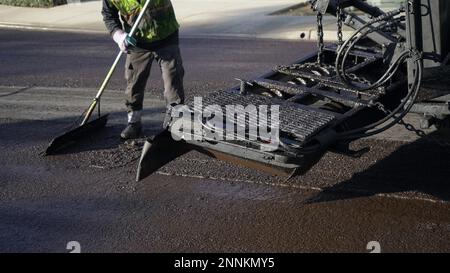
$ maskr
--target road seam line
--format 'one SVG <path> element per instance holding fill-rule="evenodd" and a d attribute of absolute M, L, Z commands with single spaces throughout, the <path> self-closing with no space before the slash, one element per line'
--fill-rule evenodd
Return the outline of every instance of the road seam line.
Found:
<path fill-rule="evenodd" d="M 290 188 L 320 192 L 325 192 L 325 189 L 317 187 L 304 186 L 298 185 L 292 185 L 281 183 L 255 182 L 257 181 L 235 179 L 231 179 L 212 177 L 208 177 L 196 175 L 180 174 L 170 173 L 159 171 L 156 172 L 156 174 L 166 176 L 175 176 L 188 178 L 203 179 L 207 179 L 216 181 L 237 182 L 269 186 L 286 188 Z M 381 197 L 399 199 L 404 200 L 417 201 L 430 202 L 434 204 L 445 204 L 449 203 L 445 201 L 430 199 L 432 198 L 412 197 L 402 196 L 394 194 L 379 193 L 371 195 L 374 197 Z M 371 191 L 367 191 L 354 189 L 351 189 L 347 191 L 332 190 L 327 192 L 335 193 L 344 192 L 367 193 L 372 193 Z"/>

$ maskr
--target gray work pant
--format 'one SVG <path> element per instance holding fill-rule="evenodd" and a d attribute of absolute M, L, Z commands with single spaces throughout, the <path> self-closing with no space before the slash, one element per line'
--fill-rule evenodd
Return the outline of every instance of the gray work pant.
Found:
<path fill-rule="evenodd" d="M 147 82 L 150 75 L 151 67 L 154 60 L 158 63 L 161 71 L 164 84 L 164 98 L 167 105 L 184 103 L 184 92 L 183 83 L 184 71 L 180 51 L 178 44 L 161 47 L 155 51 L 137 50 L 127 55 L 125 71 L 125 77 L 127 81 L 126 96 L 126 104 L 128 112 L 135 111 L 139 111 L 143 109 L 143 105 L 144 93 Z"/>

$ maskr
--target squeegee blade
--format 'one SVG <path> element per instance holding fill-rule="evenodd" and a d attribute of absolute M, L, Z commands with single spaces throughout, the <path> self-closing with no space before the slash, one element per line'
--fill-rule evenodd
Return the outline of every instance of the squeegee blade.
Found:
<path fill-rule="evenodd" d="M 74 144 L 79 140 L 104 127 L 107 123 L 108 115 L 103 115 L 98 118 L 76 128 L 67 132 L 66 132 L 59 136 L 55 138 L 51 141 L 44 154 L 47 155 L 54 155 L 60 152 L 64 149 Z"/>

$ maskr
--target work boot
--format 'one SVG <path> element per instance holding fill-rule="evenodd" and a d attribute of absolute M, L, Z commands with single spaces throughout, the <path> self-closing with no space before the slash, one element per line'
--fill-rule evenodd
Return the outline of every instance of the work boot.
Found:
<path fill-rule="evenodd" d="M 131 139 L 135 139 L 139 137 L 142 131 L 142 125 L 141 121 L 142 111 L 130 111 L 128 114 L 128 124 L 126 128 L 122 131 L 121 135 L 120 135 L 122 139 L 126 140 Z"/>
<path fill-rule="evenodd" d="M 142 130 L 142 126 L 141 122 L 138 122 L 134 123 L 129 123 L 125 129 L 120 133 L 121 138 L 125 140 L 134 139 L 138 138 L 141 134 Z"/>

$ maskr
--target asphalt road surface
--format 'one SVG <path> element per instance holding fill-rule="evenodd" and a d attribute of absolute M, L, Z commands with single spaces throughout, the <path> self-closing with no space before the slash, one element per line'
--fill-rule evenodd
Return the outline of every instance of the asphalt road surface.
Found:
<path fill-rule="evenodd" d="M 161 169 L 158 173 L 139 183 L 134 182 L 137 157 L 140 153 L 139 143 L 123 143 L 117 137 L 125 122 L 123 99 L 123 64 L 116 73 L 102 102 L 103 110 L 113 113 L 108 127 L 62 155 L 47 157 L 40 156 L 49 140 L 68 126 L 87 106 L 114 58 L 117 49 L 108 36 L 70 33 L 8 30 L 0 31 L 0 252 L 68 252 L 65 247 L 69 241 L 79 241 L 83 252 L 366 252 L 369 241 L 378 241 L 383 252 L 450 252 L 450 152 L 428 140 L 398 141 L 383 137 L 355 142 L 354 148 L 370 147 L 372 151 L 357 160 L 329 153 L 307 175 L 290 180 L 257 172 L 192 153 L 180 158 Z M 234 78 L 249 78 L 263 73 L 277 65 L 289 63 L 315 49 L 314 43 L 222 38 L 182 38 L 181 45 L 186 71 L 185 85 L 188 96 L 200 95 L 237 84 Z M 149 135 L 160 125 L 163 104 L 161 100 L 162 85 L 158 68 L 154 67 L 146 98 L 145 133 Z"/>

